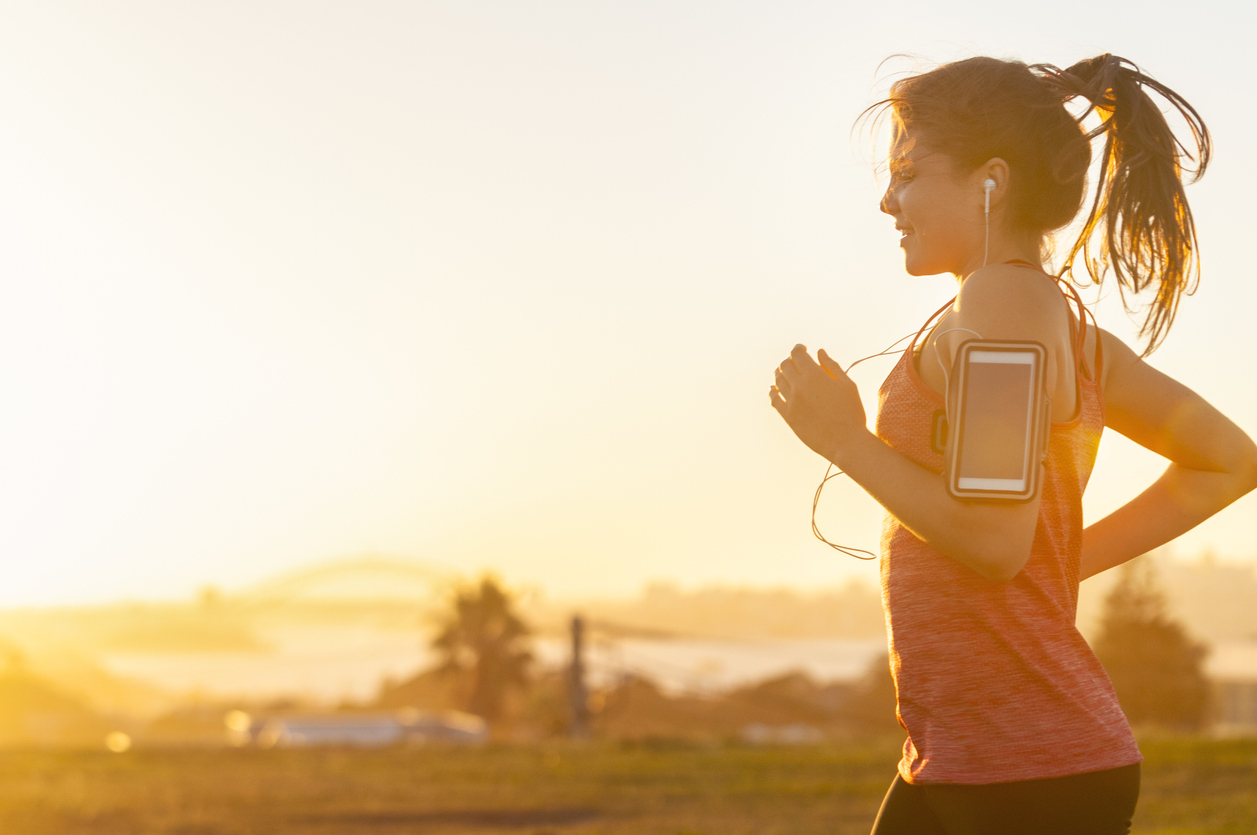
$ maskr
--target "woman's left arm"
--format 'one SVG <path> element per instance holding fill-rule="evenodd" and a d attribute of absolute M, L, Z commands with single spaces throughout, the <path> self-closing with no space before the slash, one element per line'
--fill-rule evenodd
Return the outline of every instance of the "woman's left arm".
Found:
<path fill-rule="evenodd" d="M 1171 462 L 1161 477 L 1135 498 L 1084 530 L 1081 575 L 1084 579 L 1154 549 L 1184 533 L 1257 487 L 1257 447 L 1245 432 L 1195 392 L 1147 364 L 1121 341 L 1102 331 L 1105 356 L 1110 357 L 1105 383 L 1106 425 Z"/>

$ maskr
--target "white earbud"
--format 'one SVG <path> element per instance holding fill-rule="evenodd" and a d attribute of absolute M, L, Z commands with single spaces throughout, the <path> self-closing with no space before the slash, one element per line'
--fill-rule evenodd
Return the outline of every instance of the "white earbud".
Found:
<path fill-rule="evenodd" d="M 989 259 L 989 242 L 990 238 L 989 229 L 989 224 L 990 202 L 991 193 L 997 186 L 997 182 L 992 178 L 986 178 L 983 183 L 984 193 L 984 215 L 985 231 L 984 254 L 983 266 L 986 265 Z"/>

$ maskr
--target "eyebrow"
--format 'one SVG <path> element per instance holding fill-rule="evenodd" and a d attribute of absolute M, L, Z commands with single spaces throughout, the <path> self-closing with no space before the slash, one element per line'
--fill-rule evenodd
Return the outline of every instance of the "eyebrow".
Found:
<path fill-rule="evenodd" d="M 912 168 L 929 158 L 938 155 L 942 152 L 931 150 L 921 151 L 921 146 L 916 146 L 906 153 L 893 156 L 888 160 L 888 168 L 893 171 L 904 171 Z"/>

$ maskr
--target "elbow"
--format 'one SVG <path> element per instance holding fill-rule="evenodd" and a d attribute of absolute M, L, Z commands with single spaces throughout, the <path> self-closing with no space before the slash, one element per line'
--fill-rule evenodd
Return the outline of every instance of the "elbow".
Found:
<path fill-rule="evenodd" d="M 971 568 L 987 580 L 997 584 L 1006 584 L 1015 579 L 1021 572 L 1030 557 L 1028 549 L 1024 552 L 1010 550 L 1005 542 L 1001 548 L 999 543 L 992 543 L 991 547 L 969 553 L 963 561 Z"/>
<path fill-rule="evenodd" d="M 1257 445 L 1250 439 L 1246 438 L 1247 442 L 1236 457 L 1236 465 L 1235 470 L 1238 477 L 1240 495 L 1244 495 L 1257 489 Z"/>
<path fill-rule="evenodd" d="M 1037 524 L 1037 503 L 1024 505 L 1016 511 L 1025 515 L 1024 519 L 1014 524 L 1008 524 L 1008 520 L 995 520 L 988 518 L 967 526 L 962 537 L 953 543 L 952 557 L 976 572 L 987 580 L 999 584 L 1009 583 L 1019 575 L 1029 560 Z"/>
<path fill-rule="evenodd" d="M 1024 559 L 1013 561 L 1005 560 L 989 564 L 977 570 L 986 579 L 997 584 L 1007 584 L 1016 578 L 1021 572 L 1027 560 Z"/>
<path fill-rule="evenodd" d="M 1226 482 L 1225 491 L 1220 497 L 1225 504 L 1229 504 L 1257 489 L 1257 445 L 1246 435 L 1241 435 L 1242 443 L 1233 443 L 1220 460 L 1226 462 L 1216 467 L 1215 471 L 1224 474 Z"/>
<path fill-rule="evenodd" d="M 1037 501 L 1034 506 L 1026 505 L 1026 510 L 1034 513 L 1029 524 L 1011 528 L 992 526 L 980 540 L 980 573 L 989 581 L 999 584 L 1006 584 L 1014 580 L 1022 571 L 1029 560 L 1037 526 Z"/>
<path fill-rule="evenodd" d="M 1039 519 L 1040 502 L 1037 496 L 1033 500 L 1018 503 L 983 500 L 951 499 L 944 505 L 949 513 L 935 529 L 938 538 L 929 544 L 993 583 L 1008 583 L 1018 576 L 1030 558 Z"/>

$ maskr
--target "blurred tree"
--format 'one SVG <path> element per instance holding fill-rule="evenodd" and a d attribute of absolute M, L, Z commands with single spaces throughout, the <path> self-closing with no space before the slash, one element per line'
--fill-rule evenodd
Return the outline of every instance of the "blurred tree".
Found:
<path fill-rule="evenodd" d="M 865 736 L 902 736 L 903 730 L 898 721 L 896 692 L 888 655 L 879 655 L 868 667 L 863 676 L 852 684 L 842 712 L 845 722 L 854 733 Z"/>
<path fill-rule="evenodd" d="M 532 657 L 526 644 L 530 631 L 514 610 L 515 598 L 491 576 L 485 576 L 479 582 L 457 589 L 450 602 L 450 607 L 431 646 L 441 655 L 439 673 L 456 677 L 466 710 L 491 722 L 500 716 L 508 691 L 514 688 L 523 689 L 528 683 Z"/>
<path fill-rule="evenodd" d="M 1153 725 L 1192 730 L 1199 729 L 1206 719 L 1210 688 L 1203 672 L 1203 662 L 1209 648 L 1189 637 L 1182 625 L 1168 615 L 1166 600 L 1158 584 L 1154 562 L 1145 557 L 1127 563 L 1121 567 L 1117 582 L 1107 595 L 1094 650 L 1109 674 L 1124 711 L 1133 725 Z"/>

